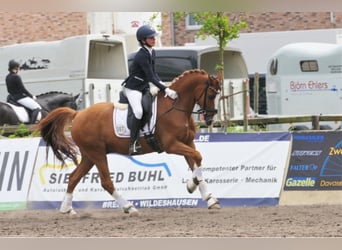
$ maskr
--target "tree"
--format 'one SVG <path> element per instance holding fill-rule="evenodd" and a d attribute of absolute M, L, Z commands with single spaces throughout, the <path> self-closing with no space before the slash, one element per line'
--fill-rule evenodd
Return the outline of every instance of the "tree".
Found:
<path fill-rule="evenodd" d="M 231 22 L 228 17 L 224 12 L 189 12 L 191 13 L 183 12 L 176 12 L 174 16 L 176 20 L 182 18 L 184 18 L 187 14 L 191 14 L 195 21 L 202 25 L 198 32 L 195 36 L 204 39 L 208 36 L 211 36 L 216 39 L 219 49 L 219 62 L 216 66 L 216 71 L 221 71 L 222 75 L 222 79 L 224 79 L 224 50 L 228 43 L 230 41 L 239 37 L 240 30 L 243 28 L 247 28 L 248 26 L 247 22 L 239 20 L 239 16 L 235 21 Z M 226 105 L 227 99 L 223 98 L 223 110 L 225 121 L 226 119 Z M 224 97 L 225 95 L 223 86 L 222 91 L 222 96 Z"/>
<path fill-rule="evenodd" d="M 220 52 L 220 60 L 217 66 L 217 70 L 224 70 L 224 59 L 223 55 L 225 47 L 227 46 L 228 42 L 239 37 L 240 30 L 243 28 L 247 28 L 248 24 L 244 21 L 230 22 L 229 18 L 222 12 L 214 12 L 216 13 L 208 12 L 203 12 L 199 13 L 191 13 L 196 21 L 202 24 L 202 26 L 199 30 L 196 36 L 204 39 L 208 36 L 214 37 L 217 41 Z"/>
<path fill-rule="evenodd" d="M 187 15 L 191 15 L 195 21 L 202 25 L 195 36 L 204 39 L 208 36 L 211 36 L 216 39 L 218 45 L 219 51 L 219 56 L 218 63 L 216 66 L 216 71 L 221 71 L 220 74 L 222 74 L 222 78 L 224 81 L 224 50 L 227 45 L 230 41 L 239 37 L 240 30 L 248 27 L 247 22 L 240 20 L 242 16 L 231 13 L 231 16 L 234 16 L 233 21 L 230 21 L 229 16 L 223 12 L 174 12 L 173 15 L 175 21 L 178 21 L 183 18 L 184 19 Z M 223 112 L 225 121 L 226 123 L 227 114 L 226 110 L 227 102 L 227 98 L 222 98 L 223 106 Z M 156 18 L 157 13 L 150 18 L 150 22 L 154 23 L 153 22 Z M 222 89 L 221 96 L 225 97 L 224 88 L 223 83 L 221 83 L 223 87 Z M 162 27 L 157 27 L 160 29 Z"/>

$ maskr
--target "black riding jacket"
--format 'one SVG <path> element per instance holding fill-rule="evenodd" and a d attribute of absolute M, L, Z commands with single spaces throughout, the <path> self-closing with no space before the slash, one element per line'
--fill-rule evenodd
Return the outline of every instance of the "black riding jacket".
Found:
<path fill-rule="evenodd" d="M 161 90 L 164 90 L 166 87 L 161 81 L 158 75 L 155 70 L 155 52 L 156 51 L 152 50 L 152 56 L 146 47 L 141 47 L 135 56 L 133 62 L 130 67 L 129 72 L 130 72 L 129 76 L 125 81 L 124 86 L 127 88 L 140 91 L 144 91 L 149 88 L 149 82 L 153 83 L 156 86 Z"/>
<path fill-rule="evenodd" d="M 6 84 L 8 93 L 12 96 L 13 99 L 17 100 L 21 99 L 25 97 L 29 97 L 33 98 L 33 96 L 24 86 L 20 76 L 17 74 L 13 72 L 10 72 L 6 77 Z"/>

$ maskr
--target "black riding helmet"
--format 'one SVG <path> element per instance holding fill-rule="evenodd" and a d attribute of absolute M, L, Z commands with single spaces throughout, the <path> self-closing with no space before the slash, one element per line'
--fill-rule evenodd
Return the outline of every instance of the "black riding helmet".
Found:
<path fill-rule="evenodd" d="M 8 64 L 8 70 L 11 71 L 15 68 L 20 66 L 20 65 L 17 61 L 13 60 L 10 60 Z"/>
<path fill-rule="evenodd" d="M 145 39 L 146 38 L 157 36 L 158 34 L 151 26 L 147 25 L 142 25 L 144 26 L 139 27 L 136 33 L 137 40 L 140 41 Z"/>

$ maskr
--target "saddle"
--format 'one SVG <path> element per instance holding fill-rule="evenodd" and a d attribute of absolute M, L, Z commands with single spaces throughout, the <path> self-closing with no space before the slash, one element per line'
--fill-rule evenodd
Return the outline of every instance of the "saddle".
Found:
<path fill-rule="evenodd" d="M 148 91 L 144 91 L 142 97 L 142 101 L 143 113 L 140 130 L 147 126 L 147 130 L 144 131 L 143 134 L 146 141 L 153 150 L 159 153 L 162 152 L 159 142 L 157 140 L 154 135 L 154 129 L 155 125 L 152 129 L 151 126 L 151 122 L 150 122 L 153 115 L 152 108 L 153 101 L 155 101 L 157 97 L 153 97 L 151 93 Z M 127 116 L 126 120 L 127 126 L 130 130 L 131 128 L 134 114 L 131 106 L 126 96 L 123 91 L 119 91 L 119 103 L 128 105 Z"/>
<path fill-rule="evenodd" d="M 6 101 L 12 108 L 14 112 L 15 112 L 19 120 L 20 121 L 27 124 L 30 124 L 30 122 L 32 115 L 33 111 L 29 109 L 23 105 L 19 103 L 10 95 L 8 95 Z"/>

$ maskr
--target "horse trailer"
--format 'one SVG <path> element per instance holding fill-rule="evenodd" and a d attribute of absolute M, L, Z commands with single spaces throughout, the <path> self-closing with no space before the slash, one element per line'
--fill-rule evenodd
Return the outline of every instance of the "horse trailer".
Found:
<path fill-rule="evenodd" d="M 114 101 L 119 98 L 119 93 L 122 81 L 126 78 L 128 73 L 127 60 L 127 56 L 124 37 L 113 35 L 100 35 L 86 35 L 70 37 L 62 40 L 54 41 L 34 42 L 10 45 L 0 47 L 0 101 L 6 101 L 7 93 L 5 79 L 8 72 L 8 64 L 9 60 L 14 59 L 20 63 L 20 75 L 28 90 L 35 95 L 52 91 L 59 91 L 69 93 L 75 95 L 80 94 L 81 100 L 79 107 L 81 109 L 98 102 L 107 101 Z"/>
<path fill-rule="evenodd" d="M 106 101 L 118 101 L 122 82 L 128 75 L 128 66 L 132 60 L 135 52 L 128 54 L 128 38 L 120 35 L 113 35 L 91 34 L 71 37 L 56 41 L 33 42 L 11 45 L 0 47 L 0 101 L 6 101 L 7 93 L 5 82 L 5 78 L 8 72 L 8 61 L 14 59 L 20 63 L 20 74 L 27 89 L 35 95 L 52 91 L 60 91 L 75 95 L 80 94 L 81 100 L 79 110 L 96 103 Z M 217 73 L 215 69 L 219 61 L 219 51 L 217 46 L 188 46 L 164 47 L 156 47 L 156 69 L 164 82 L 168 83 L 188 69 L 200 68 L 213 75 Z M 222 103 L 218 101 L 220 114 L 215 118 L 220 120 L 236 118 L 241 119 L 244 114 L 243 96 L 241 93 L 248 77 L 247 67 L 241 51 L 235 48 L 227 47 L 224 52 L 224 93 L 228 97 L 228 106 L 224 118 Z"/>
<path fill-rule="evenodd" d="M 342 114 L 342 44 L 316 43 L 293 43 L 284 46 L 274 53 L 270 59 L 267 66 L 266 83 L 267 107 L 267 112 L 269 116 L 294 115 L 338 115 Z M 336 129 L 341 126 L 341 122 L 321 122 L 322 129 Z M 271 130 L 279 130 L 289 129 L 291 125 L 270 125 Z M 294 128 L 311 129 L 311 123 L 294 124 Z"/>
<path fill-rule="evenodd" d="M 209 45 L 200 46 L 194 45 L 185 45 L 187 46 L 163 47 L 156 47 L 156 57 L 155 62 L 156 70 L 162 81 L 168 84 L 175 78 L 180 75 L 186 70 L 198 68 L 204 70 L 208 73 L 213 75 L 217 74 L 216 67 L 219 63 L 219 48 L 215 46 Z M 241 93 L 243 89 L 243 85 L 248 78 L 248 73 L 246 63 L 240 50 L 230 47 L 226 47 L 224 51 L 224 95 L 229 96 L 226 114 L 226 118 L 230 119 L 235 118 L 239 119 L 243 117 L 244 113 L 243 96 Z M 213 119 L 218 120 L 224 120 L 223 104 L 217 97 L 217 103 L 219 114 Z M 128 54 L 128 64 L 131 64 L 136 53 L 136 52 Z M 196 121 L 200 120 L 200 117 L 194 117 Z"/>

